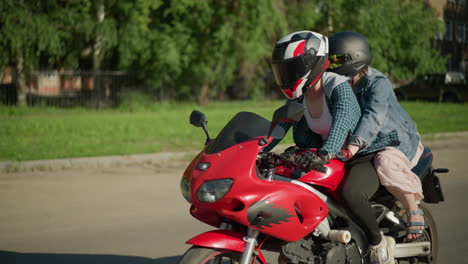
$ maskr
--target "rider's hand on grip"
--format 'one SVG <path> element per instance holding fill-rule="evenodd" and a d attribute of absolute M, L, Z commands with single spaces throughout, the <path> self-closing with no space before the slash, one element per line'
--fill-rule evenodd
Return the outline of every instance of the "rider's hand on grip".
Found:
<path fill-rule="evenodd" d="M 295 163 L 309 171 L 312 170 L 316 170 L 322 172 L 326 172 L 326 168 L 324 166 L 327 162 L 320 158 L 319 156 L 312 152 L 308 151 L 306 151 L 294 157 L 294 161 Z"/>
<path fill-rule="evenodd" d="M 296 146 L 291 146 L 285 149 L 283 154 L 285 155 L 289 155 L 294 154 L 301 150 L 302 149 Z"/>
<path fill-rule="evenodd" d="M 335 159 L 339 160 L 344 162 L 349 160 L 353 157 L 353 153 L 349 150 L 347 149 L 343 149 L 335 155 L 334 158 Z"/>
<path fill-rule="evenodd" d="M 336 154 L 333 155 L 328 153 L 327 151 L 321 150 L 319 152 L 319 156 L 324 160 L 329 161 L 327 160 L 334 159 L 339 160 L 343 162 L 345 162 L 349 160 L 353 157 L 353 152 L 348 149 L 342 149 L 341 151 Z"/>

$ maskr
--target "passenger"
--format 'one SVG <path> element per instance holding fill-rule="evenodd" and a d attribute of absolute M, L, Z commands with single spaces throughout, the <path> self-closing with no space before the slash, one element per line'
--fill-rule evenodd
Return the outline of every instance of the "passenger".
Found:
<path fill-rule="evenodd" d="M 373 68 L 369 67 L 372 57 L 368 43 L 364 36 L 357 32 L 338 32 L 330 37 L 330 62 L 329 71 L 351 78 L 352 86 L 361 108 L 362 115 L 357 126 L 350 137 L 349 145 L 345 148 L 351 151 L 350 155 L 378 152 L 375 156 L 373 162 L 381 184 L 400 201 L 406 211 L 408 228 L 406 238 L 409 240 L 419 237 L 423 231 L 425 224 L 422 210 L 418 209 L 418 203 L 423 197 L 420 179 L 411 170 L 417 163 L 424 149 L 422 145 L 414 122 L 398 102 L 390 82 L 382 73 Z M 394 263 L 392 249 L 382 237 L 377 226 L 375 213 L 367 199 L 377 190 L 379 184 L 378 180 L 368 174 L 351 173 L 344 186 L 342 194 L 345 201 L 368 235 L 371 246 L 370 255 L 372 263 Z"/>

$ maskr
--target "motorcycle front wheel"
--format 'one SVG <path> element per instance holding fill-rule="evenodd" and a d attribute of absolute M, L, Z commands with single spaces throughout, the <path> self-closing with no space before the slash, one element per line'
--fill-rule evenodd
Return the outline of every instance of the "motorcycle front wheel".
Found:
<path fill-rule="evenodd" d="M 238 264 L 241 258 L 242 253 L 224 249 L 204 248 L 206 247 L 191 246 L 179 260 L 177 263 L 180 264 Z M 253 264 L 267 264 L 262 262 L 258 258 L 254 256 Z"/>

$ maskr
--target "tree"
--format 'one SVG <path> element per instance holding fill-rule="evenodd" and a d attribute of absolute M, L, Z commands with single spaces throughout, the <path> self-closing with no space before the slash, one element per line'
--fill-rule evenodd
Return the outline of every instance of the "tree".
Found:
<path fill-rule="evenodd" d="M 259 25 L 258 21 L 264 21 L 267 16 L 276 12 L 269 1 L 202 1 L 186 0 L 167 2 L 158 9 L 154 8 L 151 15 L 151 23 L 147 25 L 144 37 L 145 41 L 132 46 L 132 55 L 139 60 L 125 60 L 124 66 L 130 69 L 137 70 L 141 76 L 159 82 L 162 87 L 169 86 L 171 89 L 163 88 L 182 98 L 191 98 L 198 97 L 199 104 L 205 104 L 209 94 L 221 93 L 233 80 L 236 72 L 247 75 L 247 71 L 239 70 L 244 64 L 240 61 L 253 60 L 258 60 L 264 56 L 265 50 L 263 46 L 258 49 L 258 45 L 263 45 L 269 42 L 263 37 L 269 32 L 264 25 Z M 129 54 L 124 49 L 120 49 L 120 54 Z M 131 43 L 132 39 L 126 39 Z"/>
<path fill-rule="evenodd" d="M 209 96 L 222 96 L 228 87 L 240 80 L 244 84 L 240 90 L 235 91 L 234 98 L 242 98 L 253 97 L 261 95 L 265 85 L 263 81 L 270 70 L 270 57 L 273 46 L 278 37 L 286 33 L 292 28 L 299 26 L 303 29 L 310 28 L 310 23 L 316 15 L 311 11 L 314 7 L 304 1 L 265 0 L 205 1 L 186 0 L 166 2 L 154 13 L 148 34 L 150 41 L 149 49 L 140 50 L 136 55 L 141 59 L 134 63 L 138 66 L 132 68 L 145 70 L 147 78 L 156 78 L 167 91 L 169 86 L 177 91 L 172 90 L 181 99 L 197 99 L 200 104 L 206 103 Z M 290 13 L 295 14 L 294 20 L 286 15 Z"/>
<path fill-rule="evenodd" d="M 430 40 L 437 31 L 442 31 L 432 9 L 424 7 L 423 0 L 331 0 L 236 0 L 228 1 L 206 0 L 157 0 L 153 1 L 81 0 L 66 1 L 60 0 L 0 0 L 0 48 L 0 67 L 14 66 L 19 74 L 19 104 L 25 105 L 27 91 L 26 82 L 29 72 L 38 68 L 93 70 L 117 70 L 126 71 L 145 81 L 151 83 L 154 89 L 177 99 L 197 100 L 201 104 L 206 103 L 208 98 L 227 96 L 238 99 L 261 97 L 265 90 L 265 79 L 271 75 L 270 56 L 276 40 L 287 33 L 300 30 L 311 30 L 330 35 L 334 32 L 348 30 L 360 32 L 368 38 L 374 57 L 373 66 L 400 80 L 421 73 L 442 70 L 443 60 L 430 45 Z"/>
<path fill-rule="evenodd" d="M 75 26 L 77 17 L 81 14 L 86 11 L 87 6 L 82 2 L 78 1 L 42 1 L 22 0 L 18 1 L 10 0 L 3 0 L 0 6 L 0 47 L 2 51 L 0 54 L 0 68 L 7 66 L 12 66 L 16 69 L 18 81 L 18 105 L 22 106 L 26 105 L 27 81 L 32 70 L 37 69 L 42 58 L 46 58 L 47 64 L 53 64 L 63 60 L 70 51 L 65 43 L 74 37 L 72 32 L 66 30 Z"/>
<path fill-rule="evenodd" d="M 438 32 L 443 31 L 443 26 L 437 18 L 433 9 L 424 5 L 424 0 L 354 0 L 344 1 L 331 1 L 337 11 L 333 15 L 334 27 L 334 32 L 349 30 L 361 33 L 368 39 L 373 57 L 372 66 L 394 78 L 400 80 L 406 79 L 418 74 L 443 71 L 445 59 L 439 55 L 435 49 L 431 47 L 431 40 Z"/>

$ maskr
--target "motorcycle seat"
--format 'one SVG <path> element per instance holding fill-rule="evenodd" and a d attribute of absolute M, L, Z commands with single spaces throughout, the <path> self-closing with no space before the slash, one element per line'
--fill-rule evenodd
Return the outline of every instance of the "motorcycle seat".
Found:
<path fill-rule="evenodd" d="M 424 147 L 423 153 L 422 154 L 416 166 L 412 168 L 412 172 L 416 174 L 421 180 L 422 181 L 424 177 L 431 169 L 433 158 L 432 152 L 429 147 Z"/>

